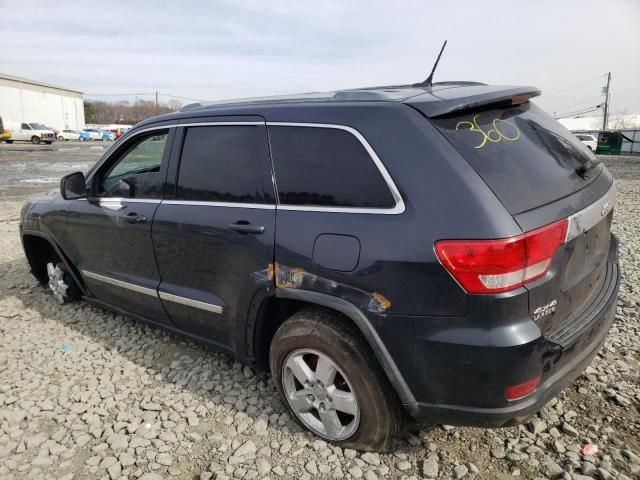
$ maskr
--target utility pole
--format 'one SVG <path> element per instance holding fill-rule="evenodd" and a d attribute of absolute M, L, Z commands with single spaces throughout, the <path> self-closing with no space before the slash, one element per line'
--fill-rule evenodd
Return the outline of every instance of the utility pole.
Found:
<path fill-rule="evenodd" d="M 157 117 L 158 113 L 158 91 L 155 91 L 155 114 Z M 605 118 L 606 116 L 606 108 L 605 110 Z"/>
<path fill-rule="evenodd" d="M 609 109 L 609 99 L 610 95 L 609 95 L 611 75 L 611 71 L 607 75 L 607 82 L 606 86 L 604 90 L 605 97 L 604 112 L 603 121 L 603 125 L 602 129 L 607 130 L 608 119 Z"/>

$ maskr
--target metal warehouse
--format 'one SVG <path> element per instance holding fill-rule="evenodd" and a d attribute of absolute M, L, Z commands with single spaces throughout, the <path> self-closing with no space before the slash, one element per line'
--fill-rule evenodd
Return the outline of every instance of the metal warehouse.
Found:
<path fill-rule="evenodd" d="M 37 81 L 6 75 L 0 73 L 0 115 L 6 128 L 11 128 L 11 124 L 18 124 L 24 122 L 37 122 L 58 129 L 80 129 L 85 127 L 84 106 L 82 92 Z"/>

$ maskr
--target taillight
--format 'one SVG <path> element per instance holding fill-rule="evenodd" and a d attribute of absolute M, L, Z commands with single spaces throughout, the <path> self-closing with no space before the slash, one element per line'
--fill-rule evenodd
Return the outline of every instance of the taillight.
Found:
<path fill-rule="evenodd" d="M 514 289 L 545 275 L 558 248 L 565 240 L 568 222 L 566 218 L 554 223 L 514 237 L 492 240 L 442 240 L 435 243 L 435 251 L 441 263 L 468 293 L 496 293 Z"/>

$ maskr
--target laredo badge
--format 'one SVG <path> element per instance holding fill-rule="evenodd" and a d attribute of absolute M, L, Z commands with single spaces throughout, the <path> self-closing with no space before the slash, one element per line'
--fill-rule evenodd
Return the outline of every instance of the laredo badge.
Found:
<path fill-rule="evenodd" d="M 557 300 L 555 299 L 549 303 L 545 305 L 539 307 L 535 309 L 533 317 L 534 321 L 536 321 L 556 311 L 557 304 Z"/>

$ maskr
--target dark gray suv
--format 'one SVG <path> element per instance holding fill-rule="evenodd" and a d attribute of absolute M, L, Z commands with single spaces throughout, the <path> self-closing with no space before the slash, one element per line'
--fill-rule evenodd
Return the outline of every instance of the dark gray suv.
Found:
<path fill-rule="evenodd" d="M 407 413 L 417 421 L 493 427 L 516 424 L 536 412 L 585 368 L 602 344 L 614 317 L 619 281 L 616 239 L 609 233 L 616 192 L 611 176 L 588 148 L 530 101 L 537 89 L 450 82 L 424 87 L 382 87 L 292 97 L 187 106 L 180 112 L 143 121 L 122 137 L 86 175 L 77 172 L 62 179 L 60 193 L 28 201 L 22 210 L 21 235 L 32 273 L 62 302 L 78 298 L 182 334 L 232 354 L 250 365 L 270 370 L 287 407 L 300 424 L 327 440 L 358 449 L 388 450 Z"/>

